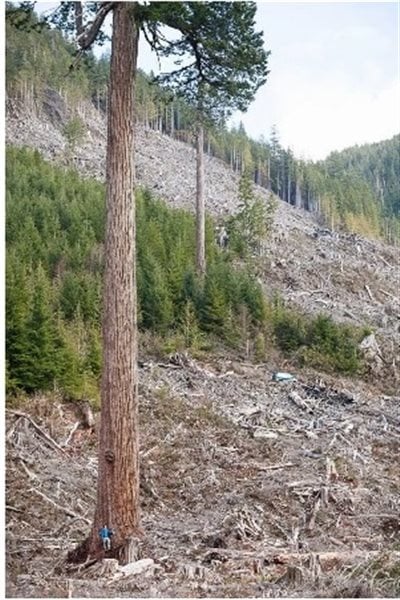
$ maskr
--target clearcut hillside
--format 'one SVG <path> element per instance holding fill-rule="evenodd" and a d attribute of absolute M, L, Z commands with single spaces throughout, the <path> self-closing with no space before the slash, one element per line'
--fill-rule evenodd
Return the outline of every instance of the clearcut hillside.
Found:
<path fill-rule="evenodd" d="M 321 226 L 315 215 L 278 199 L 273 231 L 265 243 L 259 269 L 259 276 L 269 297 L 280 294 L 288 305 L 310 314 L 329 313 L 336 321 L 370 327 L 376 336 L 378 348 L 374 347 L 374 370 L 384 369 L 386 377 L 397 382 L 399 355 L 400 305 L 398 291 L 400 286 L 399 253 L 398 247 L 350 233 L 333 231 Z M 65 128 L 73 113 L 59 94 L 49 91 L 40 108 L 33 109 L 17 100 L 7 100 L 6 143 L 14 145 L 35 148 L 45 157 L 60 164 L 74 165 L 83 175 L 105 180 L 106 127 L 105 115 L 90 103 L 82 102 L 77 111 L 85 126 L 84 133 L 72 150 L 65 136 Z M 136 144 L 136 181 L 172 206 L 195 209 L 195 151 L 190 145 L 155 131 L 138 126 Z M 221 160 L 206 155 L 205 164 L 205 184 L 206 210 L 220 222 L 238 209 L 238 176 Z M 269 192 L 258 186 L 257 193 L 267 199 Z"/>

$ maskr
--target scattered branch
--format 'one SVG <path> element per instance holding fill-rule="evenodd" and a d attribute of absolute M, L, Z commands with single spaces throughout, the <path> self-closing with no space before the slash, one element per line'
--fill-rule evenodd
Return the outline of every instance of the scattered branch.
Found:
<path fill-rule="evenodd" d="M 63 444 L 64 447 L 67 447 L 77 429 L 80 427 L 81 423 L 81 421 L 77 421 L 72 428 L 66 440 Z"/>
<path fill-rule="evenodd" d="M 370 300 L 374 302 L 375 300 L 368 285 L 366 284 L 365 283 L 364 288 L 365 288 L 370 299 Z"/>
<path fill-rule="evenodd" d="M 290 468 L 297 466 L 295 463 L 293 463 L 287 462 L 289 463 L 285 463 L 270 465 L 266 465 L 254 463 L 239 463 L 234 466 L 240 467 L 244 467 L 252 469 L 256 469 L 262 471 L 276 470 Z"/>
<path fill-rule="evenodd" d="M 8 510 L 19 513 L 23 513 L 24 511 L 22 510 L 9 505 L 6 505 L 6 510 Z"/>
<path fill-rule="evenodd" d="M 98 11 L 93 21 L 87 24 L 86 27 L 83 27 L 82 31 L 77 37 L 77 42 L 81 50 L 86 50 L 90 48 L 94 42 L 107 15 L 110 11 L 114 8 L 115 2 L 102 2 Z M 75 4 L 81 4 L 79 1 Z"/>
<path fill-rule="evenodd" d="M 6 409 L 6 412 L 13 415 L 24 418 L 29 421 L 37 432 L 47 441 L 49 445 L 64 454 L 64 449 L 52 438 L 42 429 L 38 426 L 36 422 L 27 414 L 22 412 L 9 409 Z"/>
<path fill-rule="evenodd" d="M 53 500 L 37 489 L 35 488 L 30 488 L 29 492 L 30 490 L 40 496 L 49 503 L 51 504 L 57 509 L 63 512 L 69 516 L 82 520 L 88 524 L 90 524 L 90 520 L 85 517 L 82 516 L 77 514 L 69 508 L 62 506 L 58 504 Z"/>
<path fill-rule="evenodd" d="M 400 551 L 392 551 L 384 552 L 380 550 L 361 550 L 343 551 L 307 552 L 302 553 L 294 552 L 289 553 L 272 551 L 268 552 L 246 551 L 235 550 L 220 548 L 209 548 L 206 553 L 202 558 L 202 562 L 207 562 L 207 556 L 214 554 L 218 554 L 234 560 L 257 559 L 261 560 L 266 564 L 309 564 L 318 557 L 319 562 L 322 568 L 326 570 L 336 567 L 383 558 L 388 562 L 396 562 L 400 560 Z"/>

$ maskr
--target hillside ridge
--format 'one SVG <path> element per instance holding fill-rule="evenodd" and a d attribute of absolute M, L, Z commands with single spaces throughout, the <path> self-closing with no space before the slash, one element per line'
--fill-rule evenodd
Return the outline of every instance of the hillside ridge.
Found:
<path fill-rule="evenodd" d="M 273 230 L 265 245 L 262 269 L 260 273 L 267 295 L 272 296 L 279 293 L 287 303 L 306 313 L 329 313 L 336 321 L 371 327 L 376 333 L 385 361 L 391 365 L 391 376 L 398 377 L 397 365 L 400 360 L 397 347 L 400 323 L 398 249 L 381 241 L 366 239 L 357 234 L 334 232 L 321 227 L 315 215 L 278 199 Z M 195 151 L 190 145 L 138 125 L 136 143 L 136 176 L 139 183 L 173 206 L 193 210 L 195 205 Z M 8 144 L 35 148 L 46 158 L 58 162 L 71 164 L 71 157 L 67 161 L 68 144 L 62 130 L 73 114 L 62 98 L 54 91 L 39 111 L 33 110 L 16 100 L 7 99 L 6 140 Z M 80 103 L 78 115 L 86 125 L 86 135 L 74 149 L 72 163 L 84 175 L 104 180 L 105 172 L 106 130 L 105 115 L 89 103 Z M 205 156 L 205 192 L 206 210 L 218 220 L 222 220 L 237 210 L 239 176 L 219 159 Z M 267 199 L 270 192 L 256 186 L 258 195 Z"/>

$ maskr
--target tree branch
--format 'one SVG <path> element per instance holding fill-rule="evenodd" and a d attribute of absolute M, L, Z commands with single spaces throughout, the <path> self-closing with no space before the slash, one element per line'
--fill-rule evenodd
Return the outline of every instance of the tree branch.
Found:
<path fill-rule="evenodd" d="M 103 2 L 96 15 L 93 21 L 89 23 L 77 37 L 77 42 L 81 49 L 85 50 L 91 47 L 96 38 L 103 23 L 107 14 L 115 7 L 115 2 Z M 77 11 L 77 5 L 81 5 L 81 2 L 78 2 L 74 4 Z M 82 7 L 79 9 L 82 10 Z"/>
<path fill-rule="evenodd" d="M 59 451 L 63 453 L 65 452 L 63 448 L 52 438 L 42 429 L 36 423 L 30 416 L 23 412 L 9 409 L 6 409 L 6 412 L 13 415 L 27 419 L 31 423 L 34 428 L 50 445 Z"/>
<path fill-rule="evenodd" d="M 69 508 L 56 503 L 56 502 L 47 496 L 39 490 L 35 488 L 31 488 L 27 491 L 31 491 L 35 493 L 51 504 L 57 509 L 63 512 L 69 516 L 79 519 L 90 525 L 90 520 L 83 516 L 76 513 Z"/>
<path fill-rule="evenodd" d="M 190 64 L 170 72 L 166 73 L 161 73 L 155 77 L 155 81 L 158 82 L 158 81 L 162 82 L 165 80 L 167 83 L 169 79 L 173 79 L 174 77 L 183 73 L 188 70 L 192 69 L 194 68 L 196 63 L 190 63 Z M 195 74 L 189 79 L 185 80 L 187 84 L 198 79 L 197 74 Z"/>

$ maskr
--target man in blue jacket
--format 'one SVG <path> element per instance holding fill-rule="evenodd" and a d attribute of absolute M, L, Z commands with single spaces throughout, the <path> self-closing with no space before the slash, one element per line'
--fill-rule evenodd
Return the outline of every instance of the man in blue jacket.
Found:
<path fill-rule="evenodd" d="M 105 551 L 109 551 L 111 548 L 111 538 L 114 532 L 105 525 L 99 530 L 99 535 L 102 541 L 103 547 Z"/>

